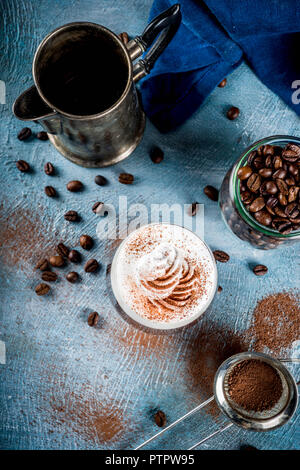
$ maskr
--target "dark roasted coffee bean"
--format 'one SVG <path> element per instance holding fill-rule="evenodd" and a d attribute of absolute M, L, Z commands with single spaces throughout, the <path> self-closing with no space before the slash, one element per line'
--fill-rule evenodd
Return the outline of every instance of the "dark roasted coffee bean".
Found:
<path fill-rule="evenodd" d="M 239 108 L 238 108 L 234 106 L 230 108 L 227 112 L 227 118 L 230 120 L 234 120 L 239 116 L 240 112 Z"/>
<path fill-rule="evenodd" d="M 267 144 L 263 146 L 262 152 L 264 156 L 270 155 L 274 155 L 274 147 L 271 145 Z"/>
<path fill-rule="evenodd" d="M 16 163 L 17 169 L 22 172 L 29 172 L 30 170 L 30 165 L 24 160 L 18 160 Z"/>
<path fill-rule="evenodd" d="M 273 209 L 277 206 L 278 202 L 278 199 L 276 197 L 272 196 L 271 196 L 267 199 L 266 206 L 269 208 L 275 210 Z"/>
<path fill-rule="evenodd" d="M 264 146 L 260 146 L 256 151 L 259 156 L 262 156 L 263 154 Z"/>
<path fill-rule="evenodd" d="M 132 184 L 134 181 L 134 176 L 130 174 L 125 173 L 121 173 L 119 176 L 119 182 L 123 184 Z"/>
<path fill-rule="evenodd" d="M 59 243 L 56 248 L 58 253 L 59 254 L 64 257 L 68 258 L 69 252 L 70 254 L 70 249 L 63 243 Z"/>
<path fill-rule="evenodd" d="M 265 165 L 263 158 L 260 156 L 256 156 L 258 157 L 254 158 L 252 165 L 256 170 L 262 169 Z"/>
<path fill-rule="evenodd" d="M 273 157 L 272 155 L 268 155 L 265 160 L 265 165 L 267 168 L 271 168 L 272 166 L 273 161 Z"/>
<path fill-rule="evenodd" d="M 265 205 L 265 201 L 263 197 L 258 197 L 252 202 L 249 209 L 251 212 L 255 212 L 259 211 L 263 209 Z"/>
<path fill-rule="evenodd" d="M 252 173 L 252 174 L 247 181 L 247 186 L 251 192 L 255 193 L 259 190 L 261 183 L 261 177 L 256 173 Z"/>
<path fill-rule="evenodd" d="M 47 186 L 44 188 L 45 194 L 49 197 L 56 197 L 57 194 L 55 188 L 51 186 Z"/>
<path fill-rule="evenodd" d="M 259 170 L 259 175 L 264 178 L 270 178 L 272 175 L 272 169 L 270 168 L 263 168 Z"/>
<path fill-rule="evenodd" d="M 249 166 L 243 166 L 245 167 L 241 167 L 238 171 L 237 174 L 240 180 L 242 180 L 242 181 L 247 179 L 251 176 L 252 172 L 252 168 Z"/>
<path fill-rule="evenodd" d="M 82 190 L 83 188 L 83 183 L 77 180 L 73 180 L 68 183 L 67 186 L 68 191 L 73 192 L 77 192 Z"/>
<path fill-rule="evenodd" d="M 160 427 L 164 427 L 166 424 L 166 416 L 164 412 L 160 410 L 156 412 L 154 416 L 154 420 L 157 426 Z"/>
<path fill-rule="evenodd" d="M 39 260 L 35 267 L 36 269 L 40 269 L 41 271 L 45 271 L 49 269 L 49 264 L 47 259 L 45 258 L 40 260 Z"/>
<path fill-rule="evenodd" d="M 287 144 L 286 148 L 295 152 L 298 156 L 299 158 L 300 156 L 300 146 L 296 144 L 288 143 L 290 144 Z"/>
<path fill-rule="evenodd" d="M 214 250 L 213 253 L 215 260 L 220 262 L 225 263 L 229 261 L 230 257 L 227 253 L 221 250 Z"/>
<path fill-rule="evenodd" d="M 253 269 L 253 271 L 256 276 L 260 276 L 264 275 L 268 272 L 268 268 L 264 265 L 256 265 Z"/>
<path fill-rule="evenodd" d="M 47 162 L 44 166 L 44 170 L 47 175 L 52 176 L 53 176 L 55 172 L 54 167 L 51 162 Z"/>
<path fill-rule="evenodd" d="M 53 282 L 57 280 L 58 277 L 56 273 L 51 271 L 44 271 L 42 274 L 42 280 L 49 282 Z"/>
<path fill-rule="evenodd" d="M 88 235 L 85 234 L 80 237 L 80 244 L 82 248 L 86 250 L 90 250 L 92 247 L 94 243 L 92 238 Z"/>
<path fill-rule="evenodd" d="M 161 163 L 164 157 L 164 153 L 161 148 L 155 146 L 151 148 L 150 153 L 150 157 L 152 161 L 152 162 L 157 164 Z"/>
<path fill-rule="evenodd" d="M 35 291 L 38 296 L 46 295 L 50 290 L 50 286 L 44 283 L 40 283 L 35 287 Z"/>
<path fill-rule="evenodd" d="M 253 152 L 249 152 L 251 153 L 249 154 L 247 159 L 248 165 L 252 166 L 252 164 L 257 155 L 257 152 L 255 151 L 251 151 Z"/>
<path fill-rule="evenodd" d="M 85 272 L 90 273 L 97 271 L 99 267 L 99 264 L 97 260 L 95 259 L 91 259 L 87 261 L 84 267 Z"/>
<path fill-rule="evenodd" d="M 103 202 L 95 202 L 92 207 L 93 212 L 96 213 L 100 213 L 102 211 L 104 204 Z"/>
<path fill-rule="evenodd" d="M 272 224 L 272 228 L 273 228 L 281 233 L 285 233 L 287 231 L 285 230 L 290 231 L 292 230 L 292 226 L 291 222 L 286 219 L 279 217 L 277 217 L 273 219 Z M 289 233 L 288 231 L 287 233 Z"/>
<path fill-rule="evenodd" d="M 27 140 L 32 134 L 32 132 L 30 128 L 26 127 L 19 132 L 17 138 L 21 141 Z"/>
<path fill-rule="evenodd" d="M 276 180 L 277 178 L 282 179 L 284 179 L 286 177 L 287 171 L 282 168 L 280 168 L 274 172 L 272 176 L 272 178 Z"/>
<path fill-rule="evenodd" d="M 99 314 L 97 312 L 93 312 L 89 314 L 88 319 L 88 325 L 92 327 L 97 325 L 99 320 Z"/>
<path fill-rule="evenodd" d="M 127 32 L 123 32 L 118 35 L 124 45 L 126 45 L 129 41 L 129 37 Z"/>
<path fill-rule="evenodd" d="M 100 175 L 96 175 L 94 179 L 95 183 L 100 186 L 105 186 L 107 183 L 107 179 L 104 177 Z"/>
<path fill-rule="evenodd" d="M 291 176 L 290 176 L 286 178 L 285 177 L 285 181 L 288 186 L 295 186 L 296 182 L 294 178 Z"/>
<path fill-rule="evenodd" d="M 290 164 L 288 167 L 288 170 L 290 174 L 294 177 L 297 177 L 299 172 L 299 171 L 298 167 L 294 164 Z"/>
<path fill-rule="evenodd" d="M 69 253 L 68 257 L 69 261 L 73 262 L 74 263 L 80 263 L 81 259 L 81 253 L 76 250 L 71 250 Z"/>
<path fill-rule="evenodd" d="M 287 218 L 287 216 L 284 210 L 281 206 L 277 205 L 274 209 L 275 214 L 279 217 L 283 218 Z"/>
<path fill-rule="evenodd" d="M 64 259 L 61 255 L 53 255 L 55 256 L 51 256 L 49 259 L 51 266 L 56 267 L 61 267 L 65 264 Z"/>
<path fill-rule="evenodd" d="M 255 218 L 259 223 L 263 225 L 268 226 L 271 224 L 272 220 L 272 218 L 270 214 L 265 210 L 260 210 L 262 211 L 255 212 L 254 215 Z"/>
<path fill-rule="evenodd" d="M 251 204 L 254 198 L 254 194 L 249 191 L 246 190 L 241 193 L 241 199 L 244 204 Z"/>
<path fill-rule="evenodd" d="M 66 279 L 71 283 L 75 283 L 79 278 L 79 276 L 77 272 L 70 272 L 66 275 Z"/>
<path fill-rule="evenodd" d="M 285 209 L 285 212 L 288 218 L 289 217 L 291 219 L 297 218 L 299 215 L 299 208 L 297 204 L 298 203 L 293 202 L 289 204 L 288 204 Z"/>
<path fill-rule="evenodd" d="M 218 201 L 219 192 L 215 187 L 208 185 L 204 188 L 204 192 L 208 198 L 214 201 Z"/>
<path fill-rule="evenodd" d="M 219 284 L 217 291 L 219 293 L 221 293 L 223 289 Z"/>
<path fill-rule="evenodd" d="M 195 216 L 197 214 L 198 210 L 198 204 L 199 203 L 195 202 L 190 206 L 190 214 L 191 216 Z"/>
<path fill-rule="evenodd" d="M 264 184 L 264 188 L 263 193 L 265 190 L 266 194 L 275 195 L 278 191 L 278 189 L 276 185 L 273 181 L 266 181 Z"/>
<path fill-rule="evenodd" d="M 244 185 L 242 181 L 240 181 L 240 192 L 243 192 L 247 190 L 247 186 L 245 184 Z"/>
<path fill-rule="evenodd" d="M 39 132 L 38 132 L 36 136 L 39 140 L 43 141 L 47 141 L 48 139 L 48 135 L 45 131 L 41 131 Z"/>
<path fill-rule="evenodd" d="M 290 149 L 287 149 L 282 152 L 282 158 L 286 161 L 292 163 L 296 162 L 300 157 L 295 151 Z"/>
<path fill-rule="evenodd" d="M 276 170 L 282 167 L 283 165 L 283 164 L 282 160 L 280 156 L 275 156 L 273 160 L 273 166 L 275 170 Z"/>
<path fill-rule="evenodd" d="M 300 187 L 296 186 L 292 186 L 289 188 L 288 197 L 288 202 L 290 203 L 296 201 L 297 197 L 299 193 Z"/>
<path fill-rule="evenodd" d="M 225 87 L 227 83 L 227 79 L 225 78 L 219 83 L 218 87 L 221 88 Z"/>
<path fill-rule="evenodd" d="M 288 202 L 286 196 L 281 193 L 279 193 L 278 195 L 278 199 L 279 203 L 283 206 L 286 206 Z"/>
<path fill-rule="evenodd" d="M 288 188 L 284 180 L 282 179 L 277 178 L 276 180 L 276 184 L 280 192 L 285 195 L 288 195 L 289 190 L 288 189 Z"/>
<path fill-rule="evenodd" d="M 64 215 L 65 220 L 75 222 L 73 221 L 77 221 L 79 220 L 79 216 L 77 212 L 73 210 L 69 210 L 71 211 L 66 212 Z"/>

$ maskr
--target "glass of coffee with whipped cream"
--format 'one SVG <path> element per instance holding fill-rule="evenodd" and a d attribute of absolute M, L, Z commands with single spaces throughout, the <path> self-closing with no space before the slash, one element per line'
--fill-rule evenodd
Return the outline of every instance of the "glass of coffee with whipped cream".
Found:
<path fill-rule="evenodd" d="M 153 223 L 141 227 L 131 233 L 121 244 L 115 254 L 111 269 L 111 277 L 112 289 L 116 299 L 124 312 L 135 321 L 146 327 L 163 330 L 179 328 L 193 322 L 205 312 L 211 303 L 215 293 L 217 284 L 217 270 L 214 258 L 210 248 L 193 232 L 180 226 L 164 223 Z"/>

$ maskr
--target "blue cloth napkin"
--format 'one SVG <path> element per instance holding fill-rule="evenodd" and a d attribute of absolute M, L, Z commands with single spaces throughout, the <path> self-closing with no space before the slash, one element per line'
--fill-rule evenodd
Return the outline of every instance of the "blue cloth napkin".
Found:
<path fill-rule="evenodd" d="M 182 23 L 177 33 L 165 51 L 157 61 L 149 76 L 143 79 L 141 86 L 144 108 L 147 115 L 162 132 L 168 131 L 183 123 L 201 104 L 213 89 L 245 59 L 261 81 L 282 98 L 296 113 L 300 115 L 300 106 L 297 102 L 296 90 L 291 85 L 300 87 L 300 0 L 180 0 L 182 14 Z M 177 2 L 172 0 L 155 0 L 151 10 L 150 19 Z M 292 102 L 293 92 L 295 97 Z"/>

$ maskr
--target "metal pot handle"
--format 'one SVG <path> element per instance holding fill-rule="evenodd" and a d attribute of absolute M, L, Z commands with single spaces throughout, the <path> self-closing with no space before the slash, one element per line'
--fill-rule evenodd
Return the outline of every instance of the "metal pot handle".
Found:
<path fill-rule="evenodd" d="M 152 44 L 159 33 L 161 33 L 156 41 L 144 58 L 138 61 L 133 68 L 133 81 L 136 82 L 148 74 L 149 74 L 157 59 L 165 49 L 173 38 L 179 28 L 181 21 L 181 13 L 179 4 L 175 4 L 152 20 L 148 26 L 145 29 L 141 36 L 137 36 L 127 43 L 127 48 L 132 61 L 133 60 L 145 52 Z"/>

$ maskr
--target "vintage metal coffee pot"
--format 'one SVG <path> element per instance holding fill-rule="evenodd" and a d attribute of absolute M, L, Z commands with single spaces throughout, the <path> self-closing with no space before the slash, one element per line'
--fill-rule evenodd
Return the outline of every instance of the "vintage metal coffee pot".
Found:
<path fill-rule="evenodd" d="M 33 77 L 35 85 L 24 92 L 14 103 L 13 110 L 16 117 L 24 121 L 35 121 L 40 123 L 49 134 L 49 139 L 59 152 L 71 161 L 86 167 L 99 167 L 111 165 L 127 157 L 137 146 L 143 134 L 145 123 L 145 116 L 140 104 L 135 83 L 150 72 L 156 60 L 173 38 L 181 22 L 180 6 L 177 4 L 162 13 L 149 24 L 141 35 L 134 38 L 125 45 L 115 33 L 100 25 L 88 22 L 77 22 L 68 24 L 58 28 L 45 37 L 36 51 L 33 62 Z M 142 60 L 134 64 L 132 62 L 149 48 L 158 34 L 158 39 Z"/>

